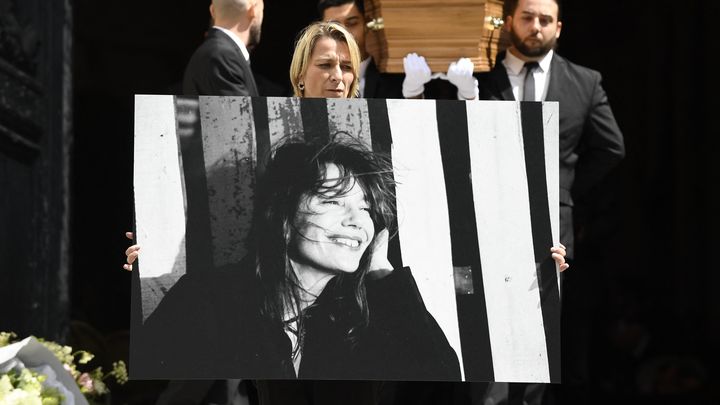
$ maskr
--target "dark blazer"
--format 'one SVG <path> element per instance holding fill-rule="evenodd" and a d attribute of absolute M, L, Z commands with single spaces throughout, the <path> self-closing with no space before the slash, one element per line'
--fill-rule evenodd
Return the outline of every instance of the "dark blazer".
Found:
<path fill-rule="evenodd" d="M 427 311 L 409 269 L 398 269 L 381 279 L 365 281 L 370 316 L 368 326 L 358 333 L 355 340 L 347 339 L 345 331 L 349 328 L 346 303 L 355 298 L 345 292 L 337 277 L 331 280 L 312 306 L 306 310 L 305 336 L 300 368 L 297 377 L 291 361 L 291 344 L 282 324 L 275 323 L 262 315 L 262 287 L 252 268 L 242 267 L 183 276 L 169 292 L 138 333 L 135 375 L 142 378 L 236 378 L 247 377 L 267 379 L 375 379 L 460 380 L 459 360 L 439 326 Z"/>
<path fill-rule="evenodd" d="M 615 120 L 605 92 L 601 84 L 601 76 L 599 72 L 577 65 L 555 53 L 552 58 L 546 101 L 559 101 L 560 185 L 560 240 L 568 249 L 568 258 L 573 256 L 574 240 L 572 214 L 574 199 L 582 199 L 625 155 L 623 136 Z M 505 67 L 501 62 L 505 56 L 504 52 L 498 55 L 496 66 L 490 71 L 477 75 L 481 100 L 515 100 Z"/>
<path fill-rule="evenodd" d="M 365 72 L 365 84 L 363 98 L 398 99 L 403 99 L 402 88 L 404 78 L 404 74 L 382 73 L 379 71 L 373 59 L 371 59 Z"/>
<path fill-rule="evenodd" d="M 194 53 L 185 69 L 182 89 L 184 95 L 249 96 L 258 96 L 258 90 L 249 63 L 245 58 L 236 43 L 223 32 L 214 28 L 208 32 L 207 37 Z"/>

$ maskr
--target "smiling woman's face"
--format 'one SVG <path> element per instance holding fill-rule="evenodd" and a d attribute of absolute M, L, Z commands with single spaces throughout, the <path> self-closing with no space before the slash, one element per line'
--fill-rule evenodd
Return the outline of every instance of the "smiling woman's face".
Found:
<path fill-rule="evenodd" d="M 349 90 L 354 80 L 349 48 L 345 42 L 335 40 L 328 37 L 322 37 L 317 40 L 313 49 L 305 74 L 300 78 L 300 82 L 304 84 L 304 97 L 323 98 L 347 98 Z"/>
<path fill-rule="evenodd" d="M 326 193 L 310 196 L 301 201 L 298 213 L 294 222 L 293 240 L 294 254 L 293 260 L 323 273 L 354 272 L 358 269 L 361 257 L 374 238 L 374 225 L 369 212 L 370 208 L 360 185 L 354 181 L 350 190 L 340 195 L 333 189 L 340 174 L 339 168 L 333 164 L 327 164 L 324 186 L 329 188 Z"/>

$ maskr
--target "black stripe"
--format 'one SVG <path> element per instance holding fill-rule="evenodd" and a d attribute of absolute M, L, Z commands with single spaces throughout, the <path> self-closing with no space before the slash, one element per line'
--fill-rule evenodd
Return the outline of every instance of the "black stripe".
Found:
<path fill-rule="evenodd" d="M 368 115 L 370 124 L 372 151 L 383 154 L 392 162 L 392 137 L 387 108 L 386 100 L 382 99 L 367 99 Z M 388 257 L 394 268 L 403 268 L 399 237 L 396 231 L 397 227 L 395 223 L 390 235 L 395 234 L 389 241 L 388 246 Z M 393 183 L 391 189 L 392 195 L 395 196 L 395 188 Z M 392 203 L 396 205 L 396 201 Z"/>
<path fill-rule="evenodd" d="M 550 377 L 550 381 L 555 383 L 560 382 L 560 304 L 556 267 L 549 250 L 553 243 L 552 236 L 546 177 L 542 107 L 542 103 L 536 102 L 521 102 L 521 117 L 526 169 L 527 173 L 530 211 L 534 252 L 540 291 L 541 306 L 544 324 Z"/>
<path fill-rule="evenodd" d="M 271 149 L 272 145 L 270 140 L 268 112 L 267 99 L 264 97 L 252 97 L 252 108 L 255 131 L 257 155 L 256 179 L 261 178 L 265 170 L 265 168 L 270 157 Z"/>
<path fill-rule="evenodd" d="M 325 98 L 302 98 L 300 102 L 300 106 L 303 125 L 304 136 L 306 141 L 319 140 L 323 140 L 327 141 L 329 138 L 329 128 L 327 102 Z"/>
<path fill-rule="evenodd" d="M 391 158 L 392 137 L 387 109 L 386 100 L 382 99 L 366 99 L 370 125 L 372 149 L 374 151 L 384 153 Z"/>
<path fill-rule="evenodd" d="M 185 237 L 186 251 L 186 273 L 201 272 L 207 269 L 213 262 L 212 254 L 210 217 L 203 146 L 199 106 L 191 106 L 175 102 L 176 118 L 193 114 L 200 118 L 200 119 L 185 121 L 177 120 L 178 133 L 190 135 L 179 136 L 181 156 L 181 164 L 183 169 L 184 185 L 187 205 L 186 210 L 186 233 Z"/>
<path fill-rule="evenodd" d="M 143 351 L 141 348 L 141 342 L 139 338 L 141 331 L 143 321 L 142 294 L 141 284 L 139 274 L 139 260 L 134 263 L 131 278 L 131 317 L 129 343 L 129 357 L 130 364 L 141 364 L 143 357 Z M 135 244 L 137 240 L 137 233 L 136 212 L 134 209 L 133 214 L 133 232 L 134 238 L 131 244 Z M 132 367 L 129 369 L 131 378 L 137 378 L 138 373 L 135 372 L 139 368 Z"/>
<path fill-rule="evenodd" d="M 483 381 L 494 381 L 494 374 L 485 296 L 482 277 L 479 247 L 471 178 L 471 171 L 466 103 L 458 101 L 436 100 L 436 109 L 439 140 L 444 172 L 451 236 L 453 266 L 470 266 L 472 270 L 473 286 L 473 293 L 457 295 L 458 317 L 465 375 L 466 380 Z"/>

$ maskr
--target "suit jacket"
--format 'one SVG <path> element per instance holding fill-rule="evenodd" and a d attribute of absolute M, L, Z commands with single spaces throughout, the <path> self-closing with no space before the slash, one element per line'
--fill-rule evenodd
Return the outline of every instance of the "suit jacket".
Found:
<path fill-rule="evenodd" d="M 601 84 L 601 76 L 599 72 L 574 64 L 556 53 L 552 56 L 546 101 L 559 101 L 560 185 L 560 240 L 568 249 L 568 257 L 573 257 L 574 243 L 572 209 L 575 199 L 581 199 L 623 158 L 625 153 L 623 136 L 615 120 L 605 92 Z M 501 62 L 505 56 L 504 52 L 498 55 L 496 66 L 491 71 L 478 74 L 480 99 L 489 100 L 515 100 L 505 67 Z"/>
<path fill-rule="evenodd" d="M 249 63 L 245 58 L 235 42 L 223 32 L 214 28 L 209 31 L 205 40 L 193 54 L 185 70 L 182 89 L 184 95 L 249 96 L 258 96 L 258 90 Z"/>
<path fill-rule="evenodd" d="M 402 88 L 404 78 L 404 74 L 381 73 L 378 69 L 373 59 L 371 59 L 365 72 L 365 84 L 363 98 L 375 98 L 386 99 L 388 98 L 403 99 Z"/>
<path fill-rule="evenodd" d="M 281 323 L 274 322 L 263 315 L 263 289 L 252 266 L 184 275 L 169 292 L 137 334 L 135 364 L 136 375 L 145 378 L 226 378 L 255 377 L 277 379 L 295 379 L 296 375 L 291 359 L 291 343 Z M 330 281 L 312 306 L 306 310 L 302 356 L 298 377 L 305 379 L 329 378 L 344 379 L 375 379 L 460 380 L 458 358 L 439 326 L 427 311 L 409 269 L 397 269 L 381 279 L 366 279 L 366 294 L 369 312 L 369 325 L 360 330 L 352 340 L 347 338 L 347 331 L 352 325 L 354 296 L 337 277 Z"/>

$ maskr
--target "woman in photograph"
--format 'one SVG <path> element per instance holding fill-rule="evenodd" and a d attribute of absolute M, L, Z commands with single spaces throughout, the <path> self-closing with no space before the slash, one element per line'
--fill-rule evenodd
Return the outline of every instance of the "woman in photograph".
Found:
<path fill-rule="evenodd" d="M 394 225 L 391 168 L 380 156 L 358 146 L 336 141 L 321 143 L 290 141 L 278 148 L 268 165 L 256 195 L 253 229 L 248 239 L 252 252 L 240 267 L 188 274 L 179 280 L 144 324 L 139 341 L 146 352 L 142 353 L 142 368 L 148 375 L 175 377 L 251 376 L 276 379 L 377 379 L 456 380 L 461 377 L 457 357 L 439 326 L 427 311 L 408 268 L 393 270 L 387 259 L 388 228 Z"/>

